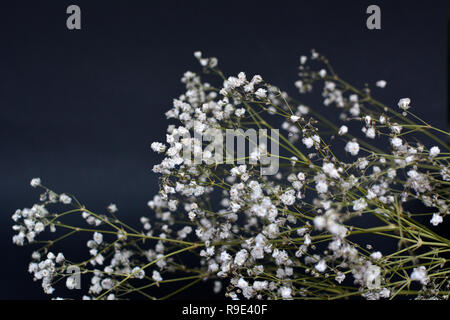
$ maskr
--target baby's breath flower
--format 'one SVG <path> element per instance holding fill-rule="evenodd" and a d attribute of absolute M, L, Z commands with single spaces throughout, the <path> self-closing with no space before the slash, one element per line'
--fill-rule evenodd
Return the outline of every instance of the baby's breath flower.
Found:
<path fill-rule="evenodd" d="M 30 184 L 32 187 L 36 187 L 40 185 L 41 183 L 41 179 L 39 178 L 33 178 L 30 183 Z"/>
<path fill-rule="evenodd" d="M 435 226 L 436 226 L 443 222 L 443 217 L 440 215 L 436 213 L 433 213 L 433 215 L 430 221 L 430 223 L 434 225 Z"/>
<path fill-rule="evenodd" d="M 154 270 L 152 275 L 152 279 L 157 282 L 159 282 L 163 280 L 163 279 L 160 274 L 157 270 Z"/>
<path fill-rule="evenodd" d="M 344 125 L 342 125 L 339 130 L 338 134 L 341 135 L 343 135 L 347 133 L 348 131 L 348 127 Z"/>
<path fill-rule="evenodd" d="M 397 149 L 401 147 L 403 143 L 403 142 L 400 138 L 396 137 L 395 137 L 391 139 L 391 143 L 393 147 Z"/>
<path fill-rule="evenodd" d="M 410 281 L 417 281 L 424 286 L 416 298 L 432 297 L 443 298 L 447 287 L 446 262 L 447 239 L 422 225 L 410 208 L 410 201 L 421 201 L 428 209 L 419 214 L 432 216 L 429 223 L 437 227 L 450 212 L 449 193 L 445 183 L 450 180 L 448 157 L 437 144 L 428 150 L 415 134 L 419 128 L 438 144 L 433 128 L 420 121 L 415 126 L 416 116 L 406 119 L 410 98 L 399 99 L 398 106 L 404 111 L 400 115 L 376 100 L 369 88 L 358 89 L 337 76 L 324 56 L 312 49 L 311 57 L 300 57 L 299 78 L 295 85 L 301 93 L 317 93 L 323 105 L 336 108 L 340 114 L 336 119 L 321 117 L 257 75 L 251 77 L 244 72 L 228 76 L 218 68 L 217 58 L 204 57 L 200 50 L 193 54 L 212 83 L 205 82 L 199 74 L 187 70 L 180 79 L 187 90 L 176 98 L 165 115 L 172 123 L 168 125 L 164 142 L 151 142 L 151 150 L 161 154 L 162 160 L 151 169 L 160 176 L 160 191 L 147 203 L 151 213 L 140 216 L 140 224 L 136 227 L 120 221 L 117 206 L 111 203 L 107 208 L 108 214 L 95 213 L 76 200 L 73 207 L 60 212 L 60 203 L 71 204 L 73 199 L 66 193 L 59 194 L 42 186 L 38 201 L 31 208 L 16 209 L 12 215 L 14 245 L 41 243 L 45 246 L 33 252 L 28 269 L 34 280 L 39 280 L 45 293 L 52 294 L 60 279 L 70 290 L 78 287 L 78 275 L 89 278 L 82 299 L 119 299 L 138 292 L 150 297 L 167 296 L 159 291 L 160 283 L 169 282 L 176 288 L 178 281 L 217 279 L 211 289 L 232 299 L 284 299 L 305 298 L 326 299 L 356 295 L 371 300 L 400 296 L 410 296 L 417 289 L 409 287 Z M 53 244 L 81 234 L 90 234 L 86 245 L 87 259 L 69 266 L 69 252 L 54 251 Z M 250 152 L 240 155 L 240 145 L 226 143 L 227 129 L 239 129 L 238 143 L 249 141 Z M 279 120 L 282 130 L 269 138 L 268 131 L 252 142 L 250 129 L 275 128 Z M 369 244 L 363 242 L 374 237 L 394 242 L 384 246 L 386 252 L 377 251 L 377 240 Z M 41 186 L 39 177 L 30 181 L 32 187 Z M 357 134 L 360 129 L 358 138 L 348 137 L 349 127 Z M 405 280 L 401 271 L 413 269 Z M 375 85 L 386 87 L 386 81 L 380 79 Z M 276 172 L 269 174 L 263 170 L 274 168 Z M 357 157 L 361 148 L 367 155 Z M 70 223 L 80 218 L 80 226 Z M 180 282 L 180 291 L 188 288 Z M 268 158 L 275 159 L 266 167 Z M 65 231 L 51 234 L 61 228 Z"/>
<path fill-rule="evenodd" d="M 162 153 L 166 150 L 166 146 L 163 144 L 159 142 L 153 142 L 151 145 L 152 150 L 158 153 Z"/>
<path fill-rule="evenodd" d="M 421 266 L 417 268 L 414 268 L 412 273 L 411 273 L 410 277 L 412 281 L 417 281 L 424 285 L 427 285 L 429 281 L 429 278 L 428 278 L 425 266 Z"/>
<path fill-rule="evenodd" d="M 72 201 L 71 197 L 69 197 L 69 196 L 65 194 L 61 194 L 59 197 L 60 202 L 62 202 L 64 204 L 70 204 Z"/>
<path fill-rule="evenodd" d="M 345 151 L 349 152 L 351 155 L 356 156 L 359 152 L 359 144 L 355 141 L 350 141 L 346 144 L 345 149 Z"/>
<path fill-rule="evenodd" d="M 117 204 L 110 203 L 112 204 L 108 205 L 107 209 L 110 213 L 114 213 L 118 211 L 118 209 L 116 205 Z"/>
<path fill-rule="evenodd" d="M 364 210 L 367 206 L 367 202 L 362 198 L 358 199 L 353 201 L 353 210 L 356 211 Z"/>
<path fill-rule="evenodd" d="M 255 95 L 259 98 L 266 98 L 267 94 L 266 94 L 267 92 L 268 91 L 262 88 L 259 88 L 255 93 Z"/>
<path fill-rule="evenodd" d="M 404 110 L 405 111 L 411 107 L 409 105 L 411 101 L 409 98 L 403 98 L 401 99 L 400 99 L 398 103 L 398 107 Z"/>
<path fill-rule="evenodd" d="M 386 86 L 387 82 L 384 80 L 380 80 L 376 82 L 376 86 L 382 88 L 384 88 Z"/>
<path fill-rule="evenodd" d="M 439 155 L 440 151 L 439 147 L 435 146 L 431 148 L 430 151 L 430 157 L 437 157 L 435 156 Z"/>

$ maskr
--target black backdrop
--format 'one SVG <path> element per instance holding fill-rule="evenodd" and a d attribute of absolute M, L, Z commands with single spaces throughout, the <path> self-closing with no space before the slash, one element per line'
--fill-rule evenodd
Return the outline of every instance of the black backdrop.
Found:
<path fill-rule="evenodd" d="M 380 99 L 392 104 L 402 97 L 411 97 L 416 113 L 441 128 L 446 128 L 446 95 L 447 5 L 444 1 L 404 1 L 215 1 L 45 1 L 2 1 L 0 5 L 0 130 L 1 140 L 0 167 L 1 227 L 0 246 L 3 256 L 0 265 L 0 299 L 38 299 L 46 297 L 26 271 L 30 248 L 17 248 L 11 244 L 12 231 L 10 217 L 16 208 L 32 205 L 38 195 L 28 184 L 31 177 L 40 176 L 45 184 L 61 191 L 74 193 L 92 209 L 103 210 L 111 201 L 118 204 L 121 218 L 135 224 L 140 215 L 150 213 L 145 204 L 157 191 L 157 177 L 150 170 L 157 160 L 150 150 L 151 142 L 164 139 L 166 124 L 163 113 L 184 88 L 178 81 L 184 71 L 199 68 L 191 53 L 200 49 L 207 55 L 218 56 L 222 69 L 231 75 L 243 70 L 251 74 L 262 74 L 265 79 L 291 92 L 296 92 L 293 83 L 296 79 L 298 56 L 314 48 L 330 57 L 336 69 L 343 77 L 360 86 L 381 79 L 388 80 L 388 87 L 379 94 Z M 382 30 L 370 31 L 365 27 L 366 9 L 369 4 L 379 4 L 382 14 Z M 66 7 L 71 4 L 80 5 L 82 12 L 82 31 L 69 31 L 66 27 Z M 77 248 L 85 244 L 74 243 Z"/>

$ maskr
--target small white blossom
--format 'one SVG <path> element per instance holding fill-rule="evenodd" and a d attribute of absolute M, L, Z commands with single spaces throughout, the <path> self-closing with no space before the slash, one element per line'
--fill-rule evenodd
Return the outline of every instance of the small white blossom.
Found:
<path fill-rule="evenodd" d="M 264 88 L 259 88 L 255 93 L 256 96 L 260 98 L 266 98 L 267 94 L 267 90 L 263 89 Z"/>
<path fill-rule="evenodd" d="M 39 178 L 33 178 L 30 183 L 30 184 L 32 187 L 36 187 L 40 185 L 41 185 L 41 179 Z"/>
<path fill-rule="evenodd" d="M 280 289 L 281 297 L 284 299 L 288 299 L 292 298 L 292 289 L 288 287 L 281 287 Z"/>
<path fill-rule="evenodd" d="M 440 151 L 440 148 L 436 146 L 435 146 L 431 148 L 429 153 L 430 157 L 437 157 L 435 156 L 439 155 Z"/>
<path fill-rule="evenodd" d="M 152 279 L 157 282 L 159 282 L 163 280 L 163 279 L 160 274 L 157 270 L 154 270 L 152 274 Z"/>
<path fill-rule="evenodd" d="M 348 127 L 344 125 L 342 125 L 339 130 L 338 133 L 339 135 L 343 135 L 347 133 L 348 131 Z"/>
<path fill-rule="evenodd" d="M 400 138 L 396 137 L 395 137 L 391 139 L 391 143 L 393 147 L 397 149 L 401 147 L 403 143 L 403 142 Z"/>
<path fill-rule="evenodd" d="M 326 262 L 324 260 L 320 260 L 315 266 L 315 269 L 320 272 L 321 272 L 321 273 L 325 271 L 327 267 Z"/>
<path fill-rule="evenodd" d="M 166 146 L 163 144 L 159 142 L 153 142 L 151 145 L 152 150 L 158 153 L 162 153 L 166 150 Z"/>
<path fill-rule="evenodd" d="M 325 69 L 321 69 L 319 72 L 319 76 L 323 78 L 325 77 L 327 73 Z"/>
<path fill-rule="evenodd" d="M 103 235 L 101 233 L 97 232 L 95 232 L 93 236 L 94 241 L 99 245 L 103 242 Z"/>
<path fill-rule="evenodd" d="M 314 143 L 314 140 L 310 137 L 306 137 L 308 138 L 303 138 L 302 141 L 308 149 L 312 147 Z"/>
<path fill-rule="evenodd" d="M 293 190 L 288 190 L 280 197 L 281 201 L 286 205 L 290 206 L 290 205 L 294 204 L 295 200 L 295 191 Z"/>
<path fill-rule="evenodd" d="M 62 253 L 58 253 L 58 255 L 56 257 L 55 262 L 57 263 L 61 263 L 65 261 L 65 258 L 63 254 Z"/>
<path fill-rule="evenodd" d="M 117 204 L 110 203 L 112 204 L 108 205 L 107 209 L 110 213 L 114 213 L 118 211 L 118 209 L 116 205 Z"/>
<path fill-rule="evenodd" d="M 410 108 L 409 103 L 410 105 L 411 100 L 408 98 L 403 98 L 399 100 L 398 104 L 399 108 L 400 108 L 406 111 L 406 110 Z"/>
<path fill-rule="evenodd" d="M 239 266 L 242 266 L 246 261 L 248 257 L 248 253 L 247 250 L 243 249 L 242 248 L 236 255 L 234 262 L 236 264 Z"/>
<path fill-rule="evenodd" d="M 431 224 L 435 226 L 436 226 L 443 222 L 443 217 L 440 215 L 436 213 L 433 213 L 433 215 L 430 221 Z"/>
<path fill-rule="evenodd" d="M 414 268 L 412 273 L 411 273 L 410 277 L 412 281 L 417 281 L 424 285 L 427 285 L 429 281 L 429 278 L 428 278 L 425 266 L 421 266 L 417 268 Z"/>
<path fill-rule="evenodd" d="M 380 80 L 376 82 L 376 86 L 381 87 L 379 88 L 384 88 L 386 86 L 387 82 L 384 80 Z"/>
<path fill-rule="evenodd" d="M 235 115 L 238 117 L 242 117 L 245 113 L 245 109 L 243 108 L 239 108 L 235 110 Z"/>
<path fill-rule="evenodd" d="M 353 210 L 356 211 L 364 210 L 367 206 L 367 202 L 362 198 L 358 199 L 353 201 Z"/>
<path fill-rule="evenodd" d="M 382 253 L 379 251 L 375 251 L 377 252 L 374 252 L 371 254 L 371 258 L 375 259 L 373 260 L 378 260 L 382 258 Z"/>
<path fill-rule="evenodd" d="M 61 194 L 59 197 L 60 202 L 64 204 L 70 204 L 72 200 L 70 196 L 69 198 L 69 196 L 65 194 Z"/>
<path fill-rule="evenodd" d="M 345 147 L 345 151 L 349 152 L 351 155 L 356 156 L 359 152 L 359 144 L 357 142 L 353 141 L 349 141 L 346 145 Z"/>

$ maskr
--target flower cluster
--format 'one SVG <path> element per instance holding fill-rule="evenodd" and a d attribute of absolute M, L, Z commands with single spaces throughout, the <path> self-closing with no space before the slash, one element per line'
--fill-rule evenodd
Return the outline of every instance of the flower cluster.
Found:
<path fill-rule="evenodd" d="M 162 287 L 167 283 L 191 281 L 175 293 L 201 280 L 214 280 L 214 291 L 232 299 L 333 299 L 359 296 L 369 299 L 393 298 L 404 295 L 419 298 L 447 298 L 450 290 L 448 261 L 444 255 L 450 251 L 450 241 L 429 228 L 441 224 L 450 212 L 448 152 L 440 151 L 449 148 L 435 133 L 450 135 L 426 123 L 410 112 L 410 98 L 399 99 L 396 108 L 391 108 L 374 99 L 369 88 L 360 90 L 338 77 L 325 57 L 313 50 L 310 56 L 300 57 L 299 79 L 295 84 L 301 95 L 319 90 L 324 108 L 336 107 L 340 114 L 335 124 L 310 107 L 265 81 L 259 74 L 249 77 L 243 72 L 227 78 L 219 68 L 217 58 L 205 58 L 201 52 L 194 53 L 204 71 L 217 85 L 204 81 L 200 75 L 187 71 L 181 79 L 187 91 L 175 99 L 165 116 L 173 123 L 168 126 L 164 141 L 151 143 L 151 149 L 162 156 L 161 162 L 153 167 L 154 172 L 160 174 L 160 192 L 147 203 L 152 215 L 141 217 L 140 231 L 116 219 L 117 205 L 111 204 L 104 214 L 97 214 L 85 208 L 72 196 L 56 193 L 43 186 L 37 177 L 30 184 L 45 189 L 40 202 L 29 209 L 18 210 L 13 216 L 16 244 L 33 243 L 36 236 L 48 228 L 53 232 L 57 227 L 68 232 L 61 237 L 50 241 L 35 254 L 36 261 L 46 254 L 46 260 L 30 263 L 30 270 L 36 279 L 41 279 L 46 293 L 53 293 L 52 283 L 59 277 L 67 277 L 66 286 L 70 289 L 76 288 L 74 278 L 65 271 L 71 266 L 62 255 L 55 256 L 47 250 L 56 242 L 79 232 L 92 232 L 92 239 L 87 242 L 88 259 L 76 264 L 83 274 L 92 275 L 86 299 L 119 299 L 128 295 L 138 294 L 155 299 L 152 289 Z M 279 124 L 281 129 L 278 155 L 264 145 L 254 149 L 246 159 L 237 159 L 237 151 L 227 145 L 226 156 L 219 158 L 199 136 L 213 131 L 224 137 L 227 129 L 271 129 Z M 279 171 L 273 175 L 261 175 L 262 157 L 268 153 L 280 159 Z M 367 244 L 357 235 L 366 235 L 397 243 L 397 252 L 377 249 L 375 244 Z M 63 222 L 64 216 L 78 213 L 87 225 L 74 227 Z M 55 205 L 71 206 L 69 210 L 57 213 L 48 208 Z M 424 212 L 417 213 L 409 207 L 418 201 Z M 373 140 L 385 145 L 383 151 L 371 144 Z M 429 215 L 428 226 L 424 226 L 419 219 Z M 374 85 L 385 89 L 386 81 L 380 80 Z M 425 134 L 426 142 L 418 140 L 416 134 Z M 231 156 L 235 162 L 224 161 Z"/>

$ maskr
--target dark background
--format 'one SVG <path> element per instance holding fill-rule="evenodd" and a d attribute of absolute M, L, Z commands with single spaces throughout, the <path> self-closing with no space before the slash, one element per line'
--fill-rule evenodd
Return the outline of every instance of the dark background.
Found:
<path fill-rule="evenodd" d="M 33 205 L 39 194 L 29 186 L 30 178 L 40 176 L 45 184 L 60 192 L 73 193 L 91 209 L 101 211 L 111 202 L 117 203 L 121 218 L 137 225 L 139 216 L 151 213 L 145 203 L 158 191 L 157 176 L 150 171 L 158 159 L 150 149 L 151 142 L 163 140 L 167 123 L 163 114 L 171 105 L 172 99 L 184 92 L 179 80 L 183 72 L 200 70 L 192 54 L 196 50 L 202 50 L 206 56 L 217 56 L 222 69 L 229 75 L 244 71 L 251 75 L 258 73 L 270 82 L 295 95 L 296 90 L 293 84 L 297 77 L 298 57 L 313 48 L 328 56 L 339 74 L 358 87 L 383 79 L 389 83 L 386 89 L 377 91 L 377 98 L 394 106 L 400 97 L 411 97 L 414 112 L 438 127 L 446 129 L 447 1 L 403 1 L 220 1 L 74 1 L 2 1 L 0 5 L 0 131 L 1 139 L 0 168 L 0 245 L 2 256 L 0 267 L 0 299 L 35 299 L 46 298 L 39 286 L 26 271 L 31 249 L 12 246 L 11 216 L 15 209 Z M 72 32 L 66 28 L 66 7 L 71 4 L 80 5 L 82 14 L 82 30 Z M 377 3 L 381 8 L 382 30 L 369 31 L 366 27 L 366 7 Z M 83 248 L 85 243 L 67 243 L 75 248 Z"/>

